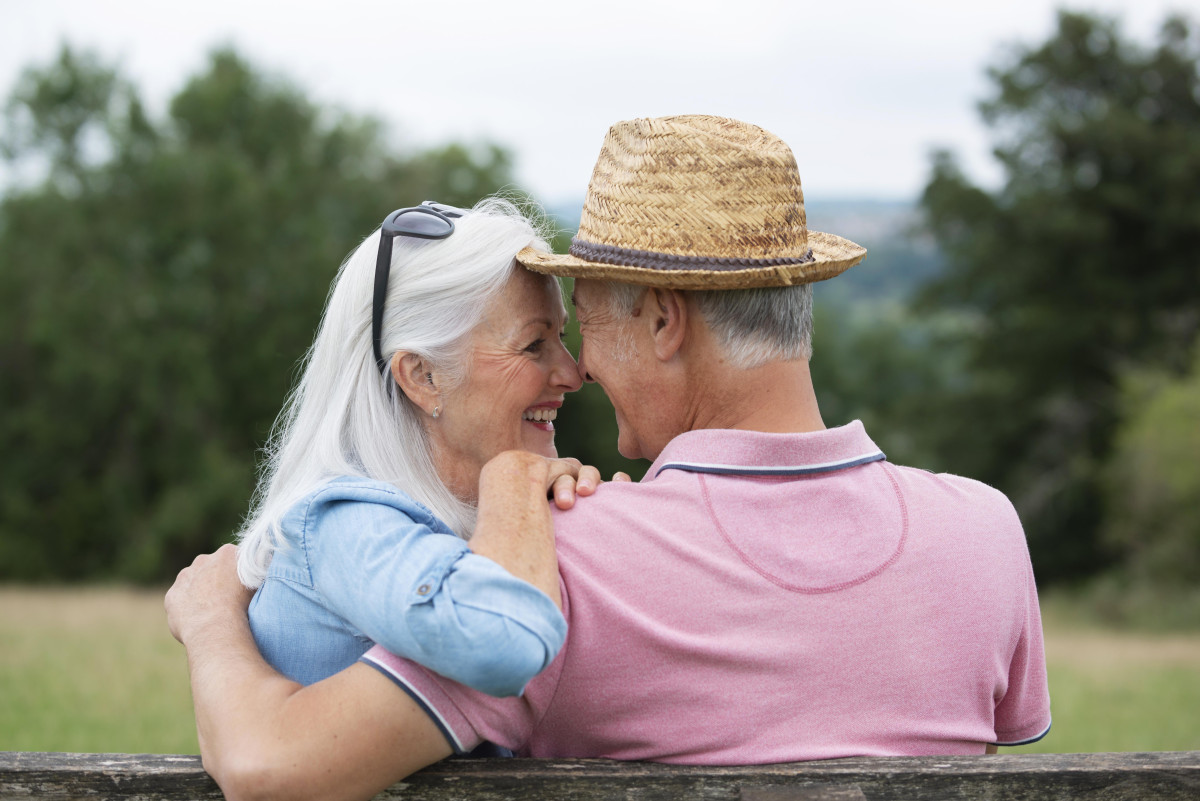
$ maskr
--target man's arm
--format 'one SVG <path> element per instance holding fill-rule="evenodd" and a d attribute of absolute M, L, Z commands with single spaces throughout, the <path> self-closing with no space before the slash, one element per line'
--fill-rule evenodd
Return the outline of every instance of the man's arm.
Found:
<path fill-rule="evenodd" d="M 231 801 L 256 801 L 260 799 L 367 799 L 407 775 L 452 754 L 451 747 L 428 715 L 384 676 L 366 665 L 357 664 L 322 682 L 304 687 L 279 675 L 260 657 L 245 617 L 250 596 L 235 576 L 236 549 L 228 544 L 210 556 L 201 556 L 181 573 L 164 600 L 171 632 L 186 647 L 203 765 Z"/>
<path fill-rule="evenodd" d="M 453 749 L 431 718 L 387 677 L 361 662 L 306 688 L 277 674 L 261 657 L 252 638 L 246 612 L 252 594 L 236 579 L 236 548 L 228 544 L 211 555 L 200 556 L 180 574 L 164 600 L 171 632 L 187 648 L 198 734 L 204 766 L 230 799 L 367 799 L 410 773 L 450 755 Z M 560 509 L 573 505 L 575 495 L 590 495 L 600 482 L 598 471 L 571 459 L 549 459 L 522 452 L 507 452 L 491 460 L 481 476 L 480 514 L 471 547 L 542 590 L 561 606 L 553 530 L 546 495 L 550 488 Z"/>

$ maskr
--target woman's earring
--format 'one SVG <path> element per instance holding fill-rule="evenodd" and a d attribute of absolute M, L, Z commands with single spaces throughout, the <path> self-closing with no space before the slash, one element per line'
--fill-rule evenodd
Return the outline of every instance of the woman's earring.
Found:
<path fill-rule="evenodd" d="M 432 415 L 433 418 L 436 419 L 440 416 L 440 406 L 435 406 Z"/>

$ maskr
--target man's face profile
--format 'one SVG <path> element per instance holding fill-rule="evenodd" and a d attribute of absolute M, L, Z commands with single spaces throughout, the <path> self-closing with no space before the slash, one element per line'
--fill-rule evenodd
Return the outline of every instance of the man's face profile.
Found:
<path fill-rule="evenodd" d="M 643 367 L 639 359 L 633 329 L 633 319 L 618 319 L 613 313 L 611 291 L 603 281 L 577 278 L 572 296 L 581 333 L 581 343 L 578 358 L 580 373 L 586 381 L 597 383 L 607 395 L 615 410 L 618 427 L 618 451 L 627 458 L 644 458 L 638 435 L 638 378 Z"/>

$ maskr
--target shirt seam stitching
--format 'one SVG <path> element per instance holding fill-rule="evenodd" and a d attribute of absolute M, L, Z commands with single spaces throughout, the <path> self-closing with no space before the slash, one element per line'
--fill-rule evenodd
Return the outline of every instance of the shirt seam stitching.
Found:
<path fill-rule="evenodd" d="M 721 537 L 745 565 L 773 584 L 789 592 L 810 595 L 824 594 L 841 591 L 869 581 L 889 568 L 899 559 L 906 545 L 909 529 L 909 518 L 906 504 L 898 484 L 889 469 L 890 465 L 886 462 L 881 462 L 895 494 L 901 513 L 901 533 L 895 549 L 888 559 L 864 575 L 851 580 L 823 587 L 806 587 L 790 584 L 767 572 L 751 560 L 735 543 L 717 517 L 703 473 L 696 473 L 704 503 L 709 516 Z"/>

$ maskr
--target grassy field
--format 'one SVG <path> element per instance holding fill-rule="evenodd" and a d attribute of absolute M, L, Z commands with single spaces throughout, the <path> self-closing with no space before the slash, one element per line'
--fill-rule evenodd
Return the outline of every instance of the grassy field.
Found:
<path fill-rule="evenodd" d="M 118 589 L 40 589 L 0 588 L 0 750 L 149 753 L 197 753 L 183 649 L 167 633 L 159 593 Z M 1040 743 L 1014 750 L 1056 752 L 1200 750 L 1200 633 L 1163 635 L 1117 632 L 1082 625 L 1048 605 L 1046 619 L 1047 650 L 1055 724 L 1051 735 Z"/>
<path fill-rule="evenodd" d="M 139 753 L 198 753 L 184 650 L 167 632 L 161 593 L 120 589 L 0 589 L 0 750 Z"/>
<path fill-rule="evenodd" d="M 1054 726 L 1049 736 L 1033 745 L 1009 749 L 1013 752 L 1079 752 L 1200 750 L 1200 633 L 1144 633 L 1108 630 L 1080 622 L 1074 614 L 1061 615 L 1053 601 L 1044 605 L 1044 627 Z"/>

